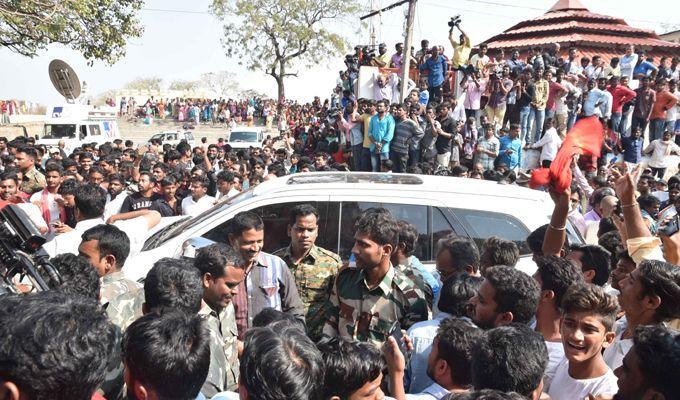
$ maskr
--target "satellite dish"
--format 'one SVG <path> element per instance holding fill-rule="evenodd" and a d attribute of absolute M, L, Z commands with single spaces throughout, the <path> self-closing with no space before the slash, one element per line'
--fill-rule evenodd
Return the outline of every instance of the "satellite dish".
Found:
<path fill-rule="evenodd" d="M 70 104 L 81 95 L 81 84 L 75 71 L 65 62 L 61 60 L 55 59 L 50 62 L 49 67 L 49 76 L 56 90 L 67 99 Z"/>

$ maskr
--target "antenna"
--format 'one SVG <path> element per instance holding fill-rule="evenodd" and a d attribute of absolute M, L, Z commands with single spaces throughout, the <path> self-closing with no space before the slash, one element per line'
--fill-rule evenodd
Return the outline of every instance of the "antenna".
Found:
<path fill-rule="evenodd" d="M 75 71 L 65 62 L 61 60 L 55 59 L 50 62 L 48 70 L 50 79 L 57 91 L 66 98 L 67 102 L 74 103 L 81 93 L 81 84 Z"/>

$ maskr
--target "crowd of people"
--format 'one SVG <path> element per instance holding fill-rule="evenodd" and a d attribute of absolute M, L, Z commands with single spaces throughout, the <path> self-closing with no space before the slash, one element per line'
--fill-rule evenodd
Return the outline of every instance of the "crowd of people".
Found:
<path fill-rule="evenodd" d="M 393 104 L 390 97 L 358 100 L 352 93 L 353 71 L 343 72 L 336 97 L 304 104 L 258 100 L 147 100 L 144 115 L 207 122 L 254 122 L 258 118 L 280 134 L 268 137 L 261 148 L 235 150 L 221 138 L 215 143 L 137 146 L 119 139 L 100 145 L 86 144 L 67 155 L 63 142 L 48 150 L 30 138 L 0 139 L 0 206 L 22 209 L 48 239 L 42 247 L 60 275 L 45 277 L 51 290 L 38 291 L 18 275 L 12 283 L 19 293 L 0 295 L 0 399 L 249 399 L 253 400 L 418 399 L 676 399 L 680 388 L 680 238 L 679 229 L 680 175 L 665 180 L 668 155 L 680 151 L 673 138 L 677 130 L 677 60 L 643 60 L 633 49 L 609 64 L 580 57 L 576 48 L 563 60 L 558 49 L 533 49 L 525 61 L 515 52 L 506 61 L 501 53 L 489 59 L 483 46 L 470 58 L 470 41 L 462 30 L 451 59 L 425 41 L 410 62 L 426 75 L 401 103 Z M 420 232 L 381 207 L 365 210 L 354 222 L 353 263 L 316 244 L 322 215 L 310 204 L 292 208 L 286 230 L 291 243 L 271 254 L 261 250 L 269 232 L 258 214 L 243 211 L 234 216 L 223 240 L 197 250 L 194 258 L 158 259 L 140 283 L 126 278 L 129 256 L 140 251 L 149 233 L 165 216 L 197 215 L 251 187 L 289 174 L 322 171 L 370 171 L 442 174 L 520 185 L 528 179 L 521 152 L 542 148 L 537 165 L 550 166 L 565 133 L 577 119 L 594 117 L 609 128 L 601 157 L 572 160 L 573 184 L 562 191 L 549 187 L 555 206 L 549 222 L 525 238 L 537 268 L 533 277 L 516 268 L 521 252 L 515 242 L 491 236 L 480 247 L 471 239 L 453 234 L 437 242 L 435 270 L 430 270 L 413 254 Z M 380 47 L 375 66 L 401 68 L 403 47 L 389 58 Z M 582 234 L 583 243 L 570 242 L 566 233 L 569 224 Z M 138 109 L 133 98 L 120 104 L 122 115 Z M 639 89 L 628 89 L 626 80 L 640 80 Z M 641 165 L 641 154 L 650 153 L 649 166 Z M 641 146 L 648 124 L 650 145 Z M 621 153 L 612 164 L 609 153 Z"/>

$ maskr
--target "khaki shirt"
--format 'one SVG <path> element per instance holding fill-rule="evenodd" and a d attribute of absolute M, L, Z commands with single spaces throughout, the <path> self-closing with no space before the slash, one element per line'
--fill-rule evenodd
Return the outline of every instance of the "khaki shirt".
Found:
<path fill-rule="evenodd" d="M 46 185 L 46 181 L 44 175 L 40 172 L 34 167 L 22 175 L 24 176 L 20 185 L 20 190 L 30 195 L 34 193 L 38 192 L 44 189 Z"/>

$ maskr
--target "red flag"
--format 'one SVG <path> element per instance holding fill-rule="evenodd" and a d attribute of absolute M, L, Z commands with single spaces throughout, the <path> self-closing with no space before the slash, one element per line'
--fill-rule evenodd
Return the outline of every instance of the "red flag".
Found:
<path fill-rule="evenodd" d="M 570 187 L 572 179 L 572 174 L 570 166 L 573 156 L 577 154 L 582 155 L 599 157 L 603 142 L 603 125 L 595 115 L 578 121 L 568 133 L 549 169 L 543 168 L 534 170 L 529 184 L 531 188 L 535 188 L 547 185 L 551 183 L 557 192 L 563 192 Z"/>

